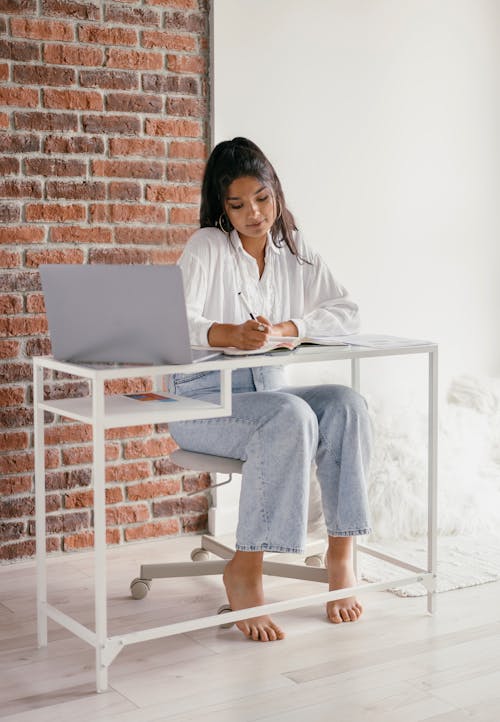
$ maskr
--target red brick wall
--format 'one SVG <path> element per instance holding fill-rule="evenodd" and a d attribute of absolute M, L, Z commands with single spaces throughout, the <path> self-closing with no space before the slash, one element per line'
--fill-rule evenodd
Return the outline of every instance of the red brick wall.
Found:
<path fill-rule="evenodd" d="M 0 0 L 0 370 L 2 381 L 0 392 L 0 562 L 34 554 L 33 450 L 31 356 L 51 353 L 37 267 L 41 263 L 173 263 L 197 222 L 200 182 L 208 139 L 208 9 L 206 0 L 147 0 L 106 2 L 70 0 Z M 184 476 L 167 458 L 174 445 L 165 425 L 111 430 L 107 436 L 107 510 L 109 543 L 201 530 L 206 527 L 207 499 L 203 493 L 187 498 L 183 492 L 207 487 L 207 476 Z M 60 551 L 86 547 L 92 544 L 91 431 L 88 426 L 49 416 L 46 434 L 48 549 Z M 86 385 L 55 373 L 46 377 L 46 397 L 88 394 Z M 117 393 L 151 389 L 147 379 L 114 383 L 108 390 Z"/>

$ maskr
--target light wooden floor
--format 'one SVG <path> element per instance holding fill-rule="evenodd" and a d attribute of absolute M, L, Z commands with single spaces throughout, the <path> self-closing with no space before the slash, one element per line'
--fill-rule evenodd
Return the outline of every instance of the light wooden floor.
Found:
<path fill-rule="evenodd" d="M 51 623 L 48 648 L 36 649 L 33 563 L 0 568 L 0 717 L 7 722 L 150 722 L 163 720 L 213 722 L 330 722 L 343 719 L 353 722 L 498 722 L 500 718 L 500 586 L 498 582 L 439 595 L 436 616 L 425 615 L 425 598 L 403 599 L 383 591 L 365 596 L 366 613 L 359 623 L 333 626 L 324 619 L 322 606 L 283 613 L 277 617 L 289 636 L 282 642 L 263 644 L 245 640 L 236 629 L 214 629 L 128 646 L 110 667 L 110 691 L 98 696 L 94 691 L 94 650 L 62 629 Z M 163 624 L 213 612 L 224 599 L 220 578 L 209 578 L 156 581 L 147 599 L 135 601 L 128 596 L 128 583 L 137 574 L 140 561 L 185 559 L 196 541 L 193 537 L 130 546 L 109 551 L 110 634 Z M 50 601 L 85 623 L 91 623 L 92 559 L 89 553 L 49 559 Z M 317 585 L 268 578 L 266 588 L 270 602 L 294 593 L 299 596 L 319 590 Z"/>

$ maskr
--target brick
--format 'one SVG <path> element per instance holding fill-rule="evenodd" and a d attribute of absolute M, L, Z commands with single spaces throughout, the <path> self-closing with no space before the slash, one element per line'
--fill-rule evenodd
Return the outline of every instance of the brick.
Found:
<path fill-rule="evenodd" d="M 34 470 L 34 453 L 20 453 L 18 454 L 11 454 L 0 456 L 0 474 L 14 474 Z M 10 506 L 6 506 L 6 503 L 0 504 L 0 518 L 12 518 L 29 514 L 33 512 L 33 500 L 31 497 L 23 500 L 18 500 L 10 502 Z M 31 504 L 30 510 L 24 510 L 27 504 Z"/>
<path fill-rule="evenodd" d="M 194 225 L 198 223 L 199 213 L 198 209 L 192 208 L 171 208 L 169 215 L 169 219 L 170 223 L 175 224 Z"/>
<path fill-rule="evenodd" d="M 40 141 L 37 135 L 3 134 L 0 138 L 0 151 L 6 153 L 25 153 L 40 150 Z"/>
<path fill-rule="evenodd" d="M 191 533 L 195 533 L 200 534 L 208 529 L 208 514 L 199 514 L 201 515 L 182 517 L 181 519 L 182 527 L 182 531 L 184 534 Z"/>
<path fill-rule="evenodd" d="M 72 249 L 54 249 L 39 251 L 34 251 L 28 250 L 26 253 L 26 258 L 25 265 L 28 267 L 32 267 L 36 268 L 41 264 L 51 263 L 80 264 L 84 262 L 84 252 L 80 249 L 74 248 Z"/>
<path fill-rule="evenodd" d="M 15 41 L 5 40 L 0 40 L 0 58 L 4 58 L 15 61 L 26 62 L 36 61 L 40 59 L 40 51 L 39 44 L 33 43 Z"/>
<path fill-rule="evenodd" d="M 18 205 L 8 204 L 0 204 L 0 223 L 7 223 L 18 222 L 20 219 L 20 208 Z"/>
<path fill-rule="evenodd" d="M 22 336 L 43 333 L 47 333 L 47 323 L 45 317 L 18 317 L 14 318 L 6 318 L 0 319 L 0 336 Z M 5 374 L 7 367 L 3 366 L 1 370 Z"/>
<path fill-rule="evenodd" d="M 182 477 L 182 481 L 183 491 L 187 493 L 198 491 L 202 491 L 206 489 L 210 486 L 211 482 L 209 474 L 200 474 L 195 476 L 191 475 L 186 475 Z"/>
<path fill-rule="evenodd" d="M 23 308 L 23 303 L 22 296 L 18 295 L 2 294 L 0 297 L 0 315 L 7 315 L 18 314 L 22 312 Z"/>
<path fill-rule="evenodd" d="M 205 143 L 201 141 L 178 141 L 172 140 L 168 146 L 168 157 L 175 159 L 185 159 L 204 160 L 207 156 L 207 147 Z"/>
<path fill-rule="evenodd" d="M 148 25 L 160 27 L 161 15 L 153 9 L 144 7 L 134 8 L 124 8 L 114 5 L 106 5 L 105 20 L 108 22 L 115 22 L 121 24 Z"/>
<path fill-rule="evenodd" d="M 17 357 L 20 351 L 20 343 L 17 341 L 8 340 L 6 341 L 2 340 L 0 343 L 0 359 L 15 358 Z"/>
<path fill-rule="evenodd" d="M 14 121 L 16 129 L 20 129 L 46 131 L 76 131 L 78 126 L 78 119 L 76 114 L 62 113 L 48 113 L 36 112 L 27 113 L 18 112 L 14 113 Z"/>
<path fill-rule="evenodd" d="M 198 9 L 198 4 L 197 0 L 148 0 L 149 3 L 154 5 L 165 6 L 169 8 L 173 7 L 185 10 L 192 9 Z"/>
<path fill-rule="evenodd" d="M 76 79 L 76 72 L 72 69 L 48 67 L 43 65 L 17 65 L 13 67 L 13 80 L 18 83 L 27 85 L 54 86 L 62 86 L 74 84 Z"/>
<path fill-rule="evenodd" d="M 89 395 L 89 388 L 87 382 L 83 381 L 76 381 L 72 382 L 68 381 L 63 381 L 65 382 L 48 384 L 44 385 L 44 393 L 46 399 L 55 400 L 66 398 L 84 397 Z"/>
<path fill-rule="evenodd" d="M 124 443 L 124 459 L 148 458 L 156 456 L 167 456 L 179 446 L 171 438 L 155 438 L 144 441 L 136 440 Z"/>
<path fill-rule="evenodd" d="M 37 107 L 39 103 L 39 95 L 38 90 L 24 88 L 10 87 L 0 87 L 0 104 L 5 105 L 9 105 L 25 107 Z"/>
<path fill-rule="evenodd" d="M 83 491 L 73 492 L 65 495 L 65 509 L 93 507 L 93 490 L 89 490 L 87 491 Z M 117 503 L 123 501 L 123 490 L 119 487 L 112 487 L 105 490 L 105 503 L 108 504 Z"/>
<path fill-rule="evenodd" d="M 59 159 L 47 158 L 31 158 L 24 161 L 24 168 L 26 175 L 41 175 L 45 177 L 50 176 L 82 176 L 86 174 L 86 162 L 78 160 Z"/>
<path fill-rule="evenodd" d="M 107 525 L 121 525 L 145 521 L 150 519 L 150 515 L 148 506 L 143 504 L 134 504 L 132 505 L 127 505 L 113 506 L 107 509 L 106 510 L 106 521 Z"/>
<path fill-rule="evenodd" d="M 0 451 L 7 451 L 22 450 L 28 448 L 29 444 L 29 437 L 27 432 L 21 431 L 23 432 L 1 433 L 0 436 Z"/>
<path fill-rule="evenodd" d="M 200 56 L 174 55 L 167 55 L 167 68 L 169 72 L 188 73 L 204 74 L 206 71 L 206 61 L 204 57 Z"/>
<path fill-rule="evenodd" d="M 115 111 L 137 113 L 154 113 L 158 114 L 163 112 L 163 100 L 161 96 L 155 95 L 120 93 L 112 93 L 107 96 L 106 101 L 106 109 L 109 111 Z"/>
<path fill-rule="evenodd" d="M 44 40 L 54 40 L 69 41 L 74 40 L 74 32 L 73 28 L 70 24 L 56 21 L 19 18 L 12 18 L 11 23 L 11 33 L 13 36 Z"/>
<path fill-rule="evenodd" d="M 1 0 L 0 7 L 0 12 L 9 13 L 18 13 L 22 12 L 27 13 L 32 13 L 36 12 L 36 0 Z"/>
<path fill-rule="evenodd" d="M 144 91 L 163 93 L 181 93 L 185 95 L 197 95 L 199 91 L 199 84 L 197 79 L 192 76 L 180 76 L 165 74 L 160 75 L 154 74 L 144 74 L 142 80 L 142 86 Z"/>
<path fill-rule="evenodd" d="M 6 181 L 0 182 L 0 196 L 6 198 L 41 198 L 42 193 L 41 190 L 41 185 L 39 181 L 10 180 Z"/>
<path fill-rule="evenodd" d="M 67 466 L 87 464 L 92 462 L 93 456 L 93 450 L 91 445 L 91 446 L 63 448 L 62 451 L 62 457 L 63 465 Z M 113 461 L 117 459 L 119 455 L 119 447 L 114 444 L 106 444 L 105 449 L 105 455 L 106 461 Z"/>
<path fill-rule="evenodd" d="M 46 445 L 58 445 L 67 443 L 92 442 L 92 426 L 85 424 L 73 424 L 73 423 L 50 427 L 45 430 L 45 441 Z"/>
<path fill-rule="evenodd" d="M 170 137 L 199 137 L 202 133 L 202 125 L 199 121 L 185 120 L 164 120 L 146 119 L 145 126 L 145 132 L 149 135 L 160 135 Z"/>
<path fill-rule="evenodd" d="M 51 515 L 46 516 L 46 532 L 49 534 L 59 534 L 78 531 L 88 528 L 90 519 L 88 510 L 63 514 Z M 34 536 L 36 531 L 36 525 L 34 521 L 29 522 L 29 533 Z"/>
<path fill-rule="evenodd" d="M 112 240 L 112 232 L 110 228 L 94 226 L 90 227 L 66 226 L 55 226 L 50 229 L 50 242 L 79 244 L 86 243 L 90 244 L 99 243 L 110 243 Z"/>
<path fill-rule="evenodd" d="M 103 110 L 103 99 L 99 93 L 92 91 L 82 91 L 64 90 L 48 89 L 43 91 L 44 106 L 48 108 L 58 109 L 79 110 Z"/>
<path fill-rule="evenodd" d="M 29 313 L 44 313 L 46 309 L 45 310 L 45 305 L 44 298 L 43 294 L 29 294 L 26 298 L 26 311 Z"/>
<path fill-rule="evenodd" d="M 33 221 L 52 222 L 79 221 L 84 221 L 86 218 L 86 207 L 74 204 L 64 205 L 46 203 L 48 204 L 30 204 L 26 206 L 25 213 L 26 220 L 29 222 Z M 81 261 L 69 261 L 72 262 L 83 262 Z"/>
<path fill-rule="evenodd" d="M 159 53 L 133 50 L 123 50 L 116 48 L 109 48 L 107 54 L 107 66 L 111 68 L 131 68 L 137 70 L 158 70 L 163 69 L 164 64 L 163 55 Z"/>
<path fill-rule="evenodd" d="M 104 200 L 106 196 L 106 188 L 104 183 L 100 182 L 85 181 L 71 182 L 47 181 L 46 186 L 46 197 L 49 199 L 88 200 Z"/>
<path fill-rule="evenodd" d="M 153 178 L 158 179 L 163 177 L 164 173 L 164 163 L 156 161 L 106 160 L 94 160 L 92 163 L 92 172 L 94 176 L 133 178 Z"/>
<path fill-rule="evenodd" d="M 78 28 L 78 33 L 80 42 L 91 43 L 96 43 L 100 45 L 136 45 L 138 41 L 138 36 L 135 29 L 126 29 L 119 27 L 113 27 L 84 25 Z"/>
<path fill-rule="evenodd" d="M 24 388 L 20 386 L 11 387 L 0 389 L 0 406 L 18 406 L 24 402 Z"/>
<path fill-rule="evenodd" d="M 11 540 L 19 539 L 25 535 L 26 529 L 26 524 L 23 522 L 15 522 L 13 523 L 0 523 L 0 542 Z"/>
<path fill-rule="evenodd" d="M 23 226 L 18 227 L 14 226 L 9 227 L 4 227 L 0 228 L 0 244 L 24 244 L 39 243 L 43 242 L 45 235 L 45 230 L 42 228 Z"/>
<path fill-rule="evenodd" d="M 26 341 L 25 355 L 28 357 L 46 355 L 51 355 L 51 348 L 50 339 L 46 337 L 47 338 L 36 338 L 30 339 Z"/>
<path fill-rule="evenodd" d="M 169 249 L 171 250 L 158 249 L 152 250 L 149 255 L 150 255 L 150 263 L 154 265 L 172 265 L 177 263 L 182 254 L 182 248 L 177 249 Z"/>
<path fill-rule="evenodd" d="M 47 15 L 66 16 L 72 19 L 91 20 L 101 20 L 101 3 L 84 2 L 82 3 L 72 0 L 42 0 L 41 4 L 42 14 Z"/>
<path fill-rule="evenodd" d="M 165 16 L 165 29 L 192 32 L 202 35 L 208 33 L 207 24 L 208 15 L 195 13 L 188 13 L 176 11 Z"/>
<path fill-rule="evenodd" d="M 174 203 L 194 203 L 199 204 L 200 200 L 200 187 L 173 185 L 148 185 L 146 189 L 146 199 L 149 201 L 158 201 Z"/>
<path fill-rule="evenodd" d="M 14 271 L 7 274 L 0 274 L 0 291 L 13 291 L 20 292 L 34 290 L 41 290 L 41 286 L 39 274 L 31 271 Z"/>
<path fill-rule="evenodd" d="M 98 154 L 104 153 L 105 147 L 103 137 L 97 137 L 81 136 L 75 137 L 47 136 L 44 142 L 44 153 Z"/>
<path fill-rule="evenodd" d="M 106 469 L 106 482 L 125 482 L 141 480 L 145 479 L 151 476 L 151 466 L 150 462 L 144 461 L 139 462 L 129 463 L 124 463 L 116 465 L 109 465 Z"/>
<path fill-rule="evenodd" d="M 63 549 L 66 551 L 93 547 L 94 541 L 94 532 L 85 532 L 69 536 L 65 536 L 63 540 Z M 120 531 L 117 529 L 106 529 L 106 540 L 107 544 L 120 544 Z"/>
<path fill-rule="evenodd" d="M 204 118 L 207 110 L 205 101 L 193 98 L 169 97 L 166 102 L 166 110 L 167 114 L 177 116 Z"/>
<path fill-rule="evenodd" d="M 100 222 L 123 223 L 130 222 L 155 223 L 162 223 L 166 222 L 166 217 L 165 208 L 151 205 L 116 204 L 98 205 L 94 204 L 90 206 L 90 214 L 93 222 Z"/>
<path fill-rule="evenodd" d="M 0 80 L 3 82 L 8 81 L 9 77 L 9 65 L 6 63 L 1 63 L 0 66 Z"/>
<path fill-rule="evenodd" d="M 90 486 L 92 479 L 92 470 L 88 467 L 83 469 L 77 469 L 66 471 L 49 472 L 46 476 L 46 488 L 49 490 L 60 490 L 79 487 Z"/>
<path fill-rule="evenodd" d="M 177 474 L 181 472 L 181 468 L 175 464 L 168 458 L 164 458 L 160 459 L 156 459 L 153 463 L 154 473 L 157 477 L 158 476 Z"/>
<path fill-rule="evenodd" d="M 123 182 L 116 181 L 108 183 L 108 199 L 113 200 L 117 200 L 136 201 L 142 199 L 142 188 L 139 183 Z"/>
<path fill-rule="evenodd" d="M 114 233 L 116 242 L 122 244 L 132 244 L 139 245 L 143 244 L 152 245 L 158 245 L 180 243 L 184 243 L 193 232 L 189 230 L 159 226 L 161 227 L 150 227 L 146 226 L 142 227 L 135 226 L 133 227 L 116 227 Z"/>
<path fill-rule="evenodd" d="M 11 496 L 16 494 L 20 494 L 32 491 L 33 479 L 32 475 L 25 475 L 23 476 L 16 476 L 8 478 L 0 479 L 0 496 Z"/>
<path fill-rule="evenodd" d="M 104 53 L 102 49 L 75 45 L 68 45 L 54 44 L 45 46 L 43 55 L 45 63 L 60 65 L 87 66 L 87 67 L 102 66 L 104 62 Z"/>
<path fill-rule="evenodd" d="M 169 181 L 180 182 L 196 182 L 201 183 L 206 165 L 202 162 L 192 161 L 184 163 L 176 162 L 171 162 L 167 164 L 167 178 Z"/>
<path fill-rule="evenodd" d="M 0 113 L 0 129 L 5 130 L 6 130 L 10 127 L 9 116 L 7 113 Z"/>
<path fill-rule="evenodd" d="M 153 425 L 143 425 L 141 426 L 120 427 L 106 430 L 106 439 L 123 439 L 133 437 L 137 437 L 148 436 L 152 433 L 154 428 Z"/>
<path fill-rule="evenodd" d="M 15 174 L 19 173 L 20 167 L 19 158 L 7 157 L 0 158 L 0 176 L 3 176 L 11 174 Z"/>
<path fill-rule="evenodd" d="M 131 90 L 139 88 L 139 73 L 120 71 L 98 70 L 96 71 L 80 71 L 79 76 L 80 85 L 83 87 L 98 87 L 104 89 L 114 89 Z"/>
<path fill-rule="evenodd" d="M 148 48 L 164 48 L 168 50 L 172 50 L 186 52 L 192 52 L 197 50 L 197 40 L 195 36 L 189 35 L 179 35 L 161 31 L 143 31 L 141 37 L 143 47 Z"/>
<path fill-rule="evenodd" d="M 4 545 L 0 546 L 0 560 L 15 560 L 33 557 L 35 553 L 35 540 L 26 541 Z M 50 537 L 46 539 L 46 546 L 47 552 L 59 551 L 60 547 L 60 541 L 58 538 Z"/>
<path fill-rule="evenodd" d="M 140 133 L 141 127 L 141 122 L 139 118 L 134 116 L 117 116 L 97 115 L 93 116 L 85 114 L 82 118 L 82 124 L 85 132 L 94 133 L 114 133 L 130 135 L 136 135 Z"/>
<path fill-rule="evenodd" d="M 147 264 L 150 260 L 147 252 L 136 249 L 113 249 L 91 249 L 89 253 L 89 263 L 122 264 Z"/>
<path fill-rule="evenodd" d="M 181 484 L 180 479 L 176 479 L 172 480 L 162 480 L 151 482 L 129 485 L 127 488 L 127 497 L 130 501 L 150 499 L 178 494 L 180 492 Z"/>
<path fill-rule="evenodd" d="M 7 428 L 16 428 L 28 426 L 32 426 L 33 422 L 33 411 L 29 408 L 17 408 L 15 409 L 8 409 L 0 411 L 0 426 Z"/>
<path fill-rule="evenodd" d="M 135 155 L 140 156 L 152 156 L 154 157 L 165 156 L 165 141 L 159 139 L 147 138 L 111 138 L 109 142 L 109 152 L 111 156 Z"/>
<path fill-rule="evenodd" d="M 199 495 L 199 496 L 188 497 L 186 496 L 154 502 L 152 506 L 153 516 L 158 517 L 163 516 L 168 517 L 178 515 L 184 513 L 206 513 L 208 510 L 208 500 L 206 496 Z"/>
<path fill-rule="evenodd" d="M 19 267 L 21 263 L 21 257 L 19 253 L 12 252 L 10 251 L 0 250 L 0 268 L 10 268 Z"/>
<path fill-rule="evenodd" d="M 133 527 L 129 527 L 125 529 L 125 540 L 130 541 L 140 539 L 153 538 L 163 536 L 170 536 L 179 533 L 181 527 L 177 519 L 170 519 L 157 522 L 153 522 Z"/>

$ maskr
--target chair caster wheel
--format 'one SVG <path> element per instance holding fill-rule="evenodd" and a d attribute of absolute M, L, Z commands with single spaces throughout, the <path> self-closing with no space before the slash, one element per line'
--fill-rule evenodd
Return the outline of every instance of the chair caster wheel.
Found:
<path fill-rule="evenodd" d="M 217 611 L 217 614 L 222 614 L 231 612 L 232 610 L 229 604 L 225 604 L 221 605 Z M 219 625 L 221 629 L 227 629 L 231 628 L 234 624 L 234 622 Z"/>
<path fill-rule="evenodd" d="M 193 549 L 190 556 L 192 561 L 207 561 L 209 558 L 209 552 L 201 548 L 197 548 Z"/>
<path fill-rule="evenodd" d="M 307 566 L 314 567 L 321 567 L 324 565 L 323 558 L 323 554 L 315 554 L 309 556 L 305 558 L 305 563 Z"/>
<path fill-rule="evenodd" d="M 151 587 L 151 580 L 136 578 L 131 582 L 130 587 L 131 595 L 134 599 L 138 600 L 142 599 L 146 597 Z"/>

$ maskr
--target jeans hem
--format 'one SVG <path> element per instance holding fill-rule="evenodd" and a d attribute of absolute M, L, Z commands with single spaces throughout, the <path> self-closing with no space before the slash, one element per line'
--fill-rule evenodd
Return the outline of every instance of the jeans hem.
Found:
<path fill-rule="evenodd" d="M 274 545 L 266 543 L 258 545 L 246 545 L 236 544 L 235 548 L 239 551 L 258 552 L 268 552 L 285 553 L 304 554 L 306 550 L 302 547 L 287 547 L 279 545 Z"/>
<path fill-rule="evenodd" d="M 337 530 L 333 531 L 327 530 L 328 536 L 339 537 L 348 537 L 353 536 L 368 535 L 372 533 L 372 528 L 364 528 L 364 529 L 344 531 Z"/>

